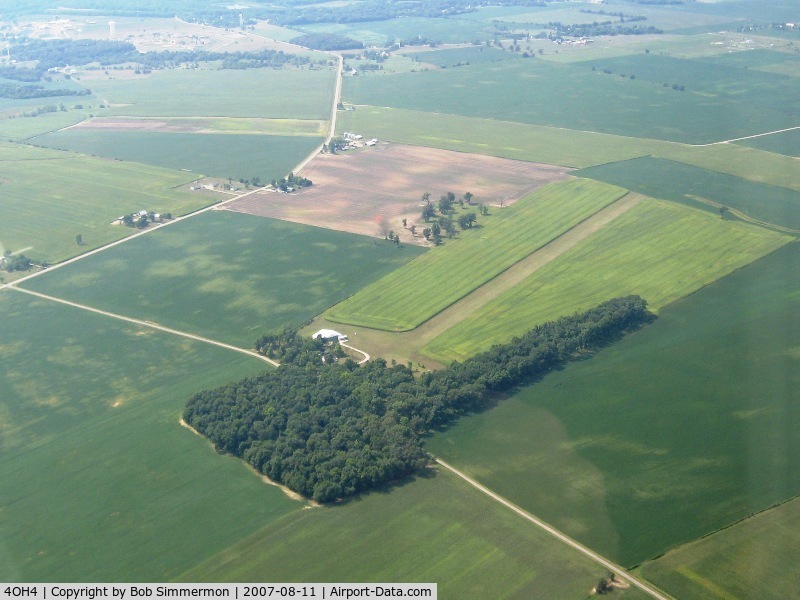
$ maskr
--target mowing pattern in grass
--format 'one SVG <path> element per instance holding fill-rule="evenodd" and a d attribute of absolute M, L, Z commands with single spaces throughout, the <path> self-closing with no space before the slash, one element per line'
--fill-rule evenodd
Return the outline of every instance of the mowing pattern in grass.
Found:
<path fill-rule="evenodd" d="M 795 126 L 793 115 L 800 101 L 794 79 L 776 74 L 719 66 L 706 83 L 699 74 L 710 65 L 641 54 L 608 61 L 610 75 L 603 72 L 604 66 L 597 66 L 595 71 L 582 63 L 556 64 L 534 59 L 505 61 L 376 78 L 349 78 L 345 80 L 345 99 L 355 103 L 488 118 L 690 143 L 708 143 Z M 688 86 L 686 91 L 671 89 L 673 84 Z M 652 77 L 638 76 L 652 71 Z M 513 86 L 503 85 L 507 81 L 515 81 Z"/>
<path fill-rule="evenodd" d="M 647 157 L 638 159 L 583 169 L 578 174 L 628 188 L 653 197 L 679 201 L 685 201 L 692 196 L 708 199 L 728 207 L 736 209 L 756 219 L 794 229 L 800 230 L 800 192 L 765 184 L 745 180 L 741 178 L 662 159 Z"/>
<path fill-rule="evenodd" d="M 476 477 L 484 484 L 622 564 L 633 565 L 717 529 L 800 492 L 800 322 L 793 317 L 800 309 L 796 275 L 800 266 L 800 243 L 795 242 L 664 309 L 656 322 L 585 361 L 576 362 L 525 389 L 488 412 L 461 420 L 453 429 L 429 439 L 428 449 Z M 769 560 L 768 556 L 750 556 L 742 547 L 742 556 L 754 561 Z"/>
<path fill-rule="evenodd" d="M 249 180 L 256 176 L 266 183 L 284 177 L 314 149 L 322 143 L 323 138 L 296 136 L 232 135 L 225 134 L 203 135 L 188 133 L 117 132 L 83 131 L 79 129 L 72 129 L 41 136 L 35 139 L 35 143 L 89 154 L 133 161 L 174 169 L 188 169 L 195 172 L 217 177 Z"/>
<path fill-rule="evenodd" d="M 4 249 L 14 251 L 31 248 L 24 253 L 32 258 L 56 262 L 129 235 L 135 230 L 121 226 L 114 226 L 110 223 L 121 215 L 144 209 L 160 213 L 169 212 L 176 216 L 199 209 L 208 203 L 208 198 L 171 189 L 193 179 L 190 174 L 137 164 L 112 162 L 60 152 L 45 151 L 17 145 L 0 145 L 0 190 L 3 200 L 0 204 L 0 243 Z M 75 237 L 82 234 L 82 245 L 78 247 Z"/>
<path fill-rule="evenodd" d="M 528 195 L 509 208 L 495 211 L 494 215 L 479 220 L 481 227 L 461 233 L 463 239 L 448 242 L 371 285 L 327 312 L 325 317 L 333 321 L 392 331 L 406 331 L 416 327 L 465 295 L 471 292 L 540 247 L 625 194 L 623 189 L 586 180 L 574 180 L 548 185 Z"/>
<path fill-rule="evenodd" d="M 604 572 L 601 568 L 471 487 L 447 471 L 437 470 L 436 474 L 393 488 L 389 494 L 372 493 L 342 506 L 327 507 L 291 514 L 180 576 L 182 581 L 282 581 L 437 582 L 440 598 L 583 598 Z M 633 589 L 624 591 L 619 597 L 631 599 L 647 597 Z"/>
<path fill-rule="evenodd" d="M 25 287 L 114 312 L 143 319 L 250 348 L 261 334 L 290 324 L 297 326 L 371 282 L 424 252 L 422 248 L 394 244 L 365 237 L 226 211 L 210 211 L 32 280 Z"/>
<path fill-rule="evenodd" d="M 668 589 L 675 597 L 703 600 L 715 600 L 720 598 L 763 599 L 777 600 L 792 597 L 800 585 L 800 572 L 797 568 L 800 543 L 800 500 L 796 499 L 755 516 L 734 526 L 671 551 L 661 558 L 643 565 L 641 573 L 664 589 Z"/>
<path fill-rule="evenodd" d="M 93 79 L 90 83 L 92 90 L 111 104 L 111 112 L 115 115 L 138 116 L 215 116 L 308 119 L 329 119 L 333 91 L 335 69 L 309 70 L 289 68 L 284 70 L 259 69 L 241 70 L 174 70 L 157 71 L 145 76 L 127 79 Z"/>
<path fill-rule="evenodd" d="M 302 505 L 287 499 L 278 489 L 265 485 L 237 460 L 217 455 L 206 442 L 177 423 L 187 397 L 200 389 L 264 371 L 265 363 L 230 351 L 149 330 L 8 290 L 0 292 L 0 340 L 0 385 L 4 391 L 0 397 L 0 549 L 0 578 L 4 581 L 165 581 Z"/>
<path fill-rule="evenodd" d="M 694 209 L 663 202 L 648 201 L 635 207 L 586 240 L 437 338 L 423 348 L 423 352 L 442 362 L 466 358 L 497 343 L 505 342 L 538 324 L 588 308 L 616 296 L 636 294 L 648 300 L 650 310 L 656 310 L 749 263 L 790 241 L 791 237 L 741 223 L 725 221 Z"/>

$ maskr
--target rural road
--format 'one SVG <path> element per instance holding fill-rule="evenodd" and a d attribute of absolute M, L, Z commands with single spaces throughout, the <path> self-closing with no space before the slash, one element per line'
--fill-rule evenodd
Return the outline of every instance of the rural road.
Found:
<path fill-rule="evenodd" d="M 692 144 L 691 147 L 705 147 L 723 144 L 726 144 L 738 141 L 756 138 L 800 129 L 800 125 L 792 127 L 778 130 L 748 136 L 704 144 Z"/>
<path fill-rule="evenodd" d="M 484 486 L 439 458 L 435 458 L 437 464 L 450 471 L 480 491 L 542 529 L 554 537 L 598 563 L 630 584 L 637 587 L 652 597 L 658 600 L 672 600 L 671 596 L 665 595 L 628 573 L 625 569 L 606 559 L 519 507 Z"/>
<path fill-rule="evenodd" d="M 98 253 L 122 244 L 141 236 L 212 210 L 217 210 L 227 204 L 261 191 L 263 188 L 255 188 L 244 193 L 233 195 L 232 197 L 161 224 L 151 225 L 139 232 L 51 266 L 45 270 L 39 271 L 10 283 L 0 285 L 0 290 L 7 287 L 25 282 L 46 272 L 63 267 Z M 330 128 L 325 143 L 329 143 L 335 133 L 335 129 L 337 113 L 337 107 L 341 97 L 343 62 L 343 57 L 335 55 L 338 59 L 335 91 L 332 103 Z M 297 173 L 304 167 L 320 152 L 322 145 L 316 148 L 297 166 L 293 172 Z"/>
<path fill-rule="evenodd" d="M 127 322 L 137 325 L 150 328 L 196 341 L 202 342 L 251 356 L 259 359 L 276 367 L 280 366 L 279 363 L 264 356 L 253 350 L 246 349 L 193 334 L 173 329 L 151 322 L 113 313 L 77 303 L 22 288 L 19 288 L 14 285 L 9 285 L 8 288 L 30 295 L 69 306 Z"/>

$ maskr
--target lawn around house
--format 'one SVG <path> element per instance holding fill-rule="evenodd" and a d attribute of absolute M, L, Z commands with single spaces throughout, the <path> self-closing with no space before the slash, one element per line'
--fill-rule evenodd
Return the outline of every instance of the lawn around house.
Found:
<path fill-rule="evenodd" d="M 423 353 L 441 362 L 464 359 L 496 344 L 505 342 L 539 324 L 586 309 L 610 298 L 635 293 L 648 301 L 650 309 L 655 311 L 738 269 L 790 242 L 793 238 L 747 224 L 723 220 L 698 210 L 671 203 L 649 200 L 638 205 L 495 300 L 486 305 L 423 347 Z"/>
<path fill-rule="evenodd" d="M 477 219 L 480 227 L 462 232 L 459 240 L 450 240 L 376 282 L 326 312 L 324 318 L 337 322 L 391 331 L 406 331 L 414 328 L 561 234 L 625 194 L 625 189 L 585 180 L 574 179 L 544 186 L 506 209 L 492 208 L 492 215 Z"/>

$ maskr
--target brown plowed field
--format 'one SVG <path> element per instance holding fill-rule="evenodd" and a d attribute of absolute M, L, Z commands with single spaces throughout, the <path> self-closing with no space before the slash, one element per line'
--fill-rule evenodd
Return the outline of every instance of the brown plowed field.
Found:
<path fill-rule="evenodd" d="M 342 154 L 317 156 L 303 172 L 303 176 L 313 181 L 313 187 L 287 194 L 266 190 L 228 204 L 225 209 L 365 235 L 382 237 L 391 229 L 406 243 L 425 243 L 420 231 L 425 225 L 421 218 L 422 196 L 426 191 L 435 205 L 440 196 L 452 190 L 458 198 L 468 191 L 474 195 L 473 202 L 496 206 L 509 204 L 546 183 L 565 178 L 570 170 L 560 167 L 415 146 L 381 143 L 376 146 Z M 417 224 L 417 236 L 401 226 L 404 217 L 408 225 Z M 457 205 L 455 217 L 462 211 Z"/>

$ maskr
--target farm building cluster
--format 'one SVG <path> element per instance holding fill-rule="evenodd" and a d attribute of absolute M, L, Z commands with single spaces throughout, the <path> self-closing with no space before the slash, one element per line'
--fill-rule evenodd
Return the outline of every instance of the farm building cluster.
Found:
<path fill-rule="evenodd" d="M 165 219 L 171 219 L 172 217 L 171 213 L 165 213 L 163 214 L 152 212 L 145 210 L 140 210 L 140 211 L 121 216 L 110 223 L 113 225 L 125 225 L 130 227 L 145 228 L 151 223 L 163 223 Z"/>

